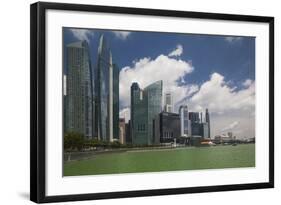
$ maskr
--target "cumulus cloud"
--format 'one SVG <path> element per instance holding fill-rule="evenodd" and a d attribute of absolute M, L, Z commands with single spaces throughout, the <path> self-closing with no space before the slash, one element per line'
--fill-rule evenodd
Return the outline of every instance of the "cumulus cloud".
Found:
<path fill-rule="evenodd" d="M 240 37 L 229 36 L 224 38 L 225 40 L 226 41 L 229 43 L 233 43 L 241 41 L 243 38 L 241 37 Z"/>
<path fill-rule="evenodd" d="M 253 80 L 249 81 L 247 87 L 243 87 L 241 90 L 236 89 L 226 82 L 224 76 L 218 73 L 214 73 L 210 75 L 210 79 L 202 84 L 197 92 L 185 101 L 188 105 L 190 110 L 202 112 L 204 109 L 208 108 L 210 113 L 211 123 L 211 136 L 218 134 L 232 128 L 233 133 L 238 137 L 254 137 L 255 135 L 255 83 Z M 239 123 L 239 132 L 237 127 Z"/>
<path fill-rule="evenodd" d="M 154 59 L 148 58 L 143 58 L 133 62 L 134 65 L 125 67 L 120 71 L 119 80 L 119 90 L 120 100 L 122 107 L 128 107 L 130 104 L 130 87 L 133 82 L 137 82 L 141 88 L 144 88 L 150 84 L 159 80 L 163 80 L 163 93 L 168 91 L 173 93 L 175 103 L 179 101 L 193 93 L 198 89 L 198 85 L 190 85 L 186 82 L 183 84 L 178 82 L 186 81 L 184 79 L 186 75 L 192 72 L 194 68 L 187 62 L 179 59 L 170 58 L 164 55 L 160 55 Z"/>
<path fill-rule="evenodd" d="M 222 132 L 226 131 L 230 131 L 233 130 L 233 129 L 238 127 L 239 123 L 238 121 L 235 121 L 233 122 L 227 126 L 222 129 Z"/>
<path fill-rule="evenodd" d="M 231 129 L 236 137 L 255 137 L 255 81 L 250 79 L 245 80 L 242 84 L 243 88 L 236 87 L 234 82 L 226 81 L 223 75 L 215 72 L 211 74 L 209 79 L 200 85 L 192 84 L 188 84 L 188 74 L 192 73 L 194 69 L 191 62 L 171 57 L 167 55 L 160 55 L 153 59 L 147 57 L 133 61 L 132 66 L 127 66 L 121 69 L 119 77 L 120 113 L 120 117 L 124 117 L 127 122 L 130 118 L 130 87 L 133 82 L 138 82 L 141 88 L 144 88 L 150 84 L 159 80 L 163 80 L 163 93 L 170 92 L 173 94 L 175 110 L 177 110 L 178 106 L 183 104 L 187 104 L 190 111 L 196 111 L 201 112 L 208 108 L 210 113 L 211 121 L 211 137 Z"/>
<path fill-rule="evenodd" d="M 247 79 L 241 84 L 245 87 L 249 87 L 253 82 L 251 79 Z"/>
<path fill-rule="evenodd" d="M 169 57 L 176 56 L 181 56 L 183 52 L 183 46 L 179 44 L 180 45 L 177 45 L 176 49 L 169 53 L 168 55 Z"/>
<path fill-rule="evenodd" d="M 243 89 L 237 91 L 231 87 L 225 82 L 224 78 L 225 77 L 218 73 L 214 73 L 210 76 L 210 80 L 202 84 L 198 92 L 189 99 L 189 103 L 193 109 L 197 110 L 201 110 L 207 107 L 214 112 L 219 113 L 217 114 L 222 114 L 231 110 L 247 110 L 255 105 L 255 83 L 252 81 L 247 88 Z"/>
<path fill-rule="evenodd" d="M 113 31 L 114 35 L 118 38 L 124 40 L 126 40 L 131 33 L 132 32 L 120 31 Z"/>
<path fill-rule="evenodd" d="M 90 37 L 91 39 L 94 35 L 94 32 L 90 30 L 84 29 L 70 29 L 70 30 L 75 38 L 77 38 L 77 39 L 82 41 L 83 40 L 87 40 L 85 41 L 90 42 Z"/>

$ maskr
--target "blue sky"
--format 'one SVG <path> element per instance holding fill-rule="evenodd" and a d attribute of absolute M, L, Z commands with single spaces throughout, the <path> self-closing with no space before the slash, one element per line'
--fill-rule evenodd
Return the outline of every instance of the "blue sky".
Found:
<path fill-rule="evenodd" d="M 95 65 L 96 60 L 98 43 L 98 39 L 101 34 L 105 35 L 112 51 L 114 60 L 118 64 L 121 69 L 126 66 L 131 64 L 134 60 L 146 57 L 154 58 L 161 54 L 168 54 L 176 45 L 180 44 L 184 47 L 184 51 L 180 58 L 186 60 L 191 60 L 193 65 L 196 69 L 188 78 L 189 82 L 194 83 L 201 83 L 208 79 L 210 74 L 214 72 L 218 72 L 225 76 L 225 78 L 231 80 L 238 86 L 246 78 L 255 79 L 255 37 L 245 37 L 230 41 L 226 40 L 226 36 L 209 35 L 164 33 L 154 32 L 133 32 L 125 39 L 121 39 L 119 38 L 111 32 L 106 30 L 90 30 L 95 34 L 89 35 L 92 61 Z M 69 29 L 66 29 L 64 33 L 64 45 L 78 40 Z"/>
<path fill-rule="evenodd" d="M 237 133 L 237 136 L 254 136 L 255 96 L 255 38 L 253 37 L 183 34 L 151 32 L 120 32 L 108 30 L 86 29 L 75 29 L 65 28 L 63 34 L 64 46 L 70 43 L 80 40 L 87 40 L 90 46 L 92 64 L 96 65 L 97 52 L 99 36 L 104 33 L 112 53 L 114 62 L 118 64 L 120 71 L 120 114 L 129 119 L 129 86 L 134 81 L 139 82 L 140 86 L 144 87 L 156 80 L 164 79 L 164 92 L 168 91 L 174 93 L 174 101 L 187 104 L 191 110 L 202 111 L 208 106 L 212 116 L 218 123 L 214 123 L 213 135 L 230 130 Z"/>

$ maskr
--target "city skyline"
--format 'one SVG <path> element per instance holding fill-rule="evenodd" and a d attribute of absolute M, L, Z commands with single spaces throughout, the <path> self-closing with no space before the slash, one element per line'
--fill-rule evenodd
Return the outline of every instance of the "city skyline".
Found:
<path fill-rule="evenodd" d="M 178 106 L 186 104 L 192 111 L 201 112 L 206 108 L 210 108 L 210 113 L 212 120 L 212 125 L 211 136 L 224 132 L 231 131 L 239 137 L 255 137 L 254 128 L 255 109 L 254 46 L 254 38 L 248 37 L 234 37 L 174 34 L 143 32 L 122 32 L 98 30 L 72 29 L 66 29 L 64 41 L 69 43 L 75 40 L 86 40 L 90 46 L 92 62 L 96 62 L 94 48 L 100 33 L 104 33 L 104 35 L 109 37 L 110 45 L 120 72 L 119 84 L 120 90 L 120 117 L 125 117 L 127 122 L 130 118 L 130 98 L 129 100 L 131 82 L 138 82 L 143 88 L 158 80 L 163 80 L 163 94 L 168 92 L 173 95 L 174 111 L 178 110 Z M 228 69 L 220 68 L 216 69 L 211 66 L 205 66 L 205 70 L 201 68 L 203 66 L 201 61 L 210 61 L 215 52 L 220 58 L 223 52 L 225 57 L 220 59 L 222 68 L 229 57 L 228 53 L 236 54 L 230 62 L 237 60 L 234 65 L 238 66 L 231 75 Z M 209 56 L 200 61 L 192 51 L 197 50 L 203 49 L 204 45 L 209 43 L 216 52 L 209 50 Z M 149 45 L 149 39 L 154 39 L 159 36 L 169 40 L 165 49 L 162 44 L 158 46 Z M 121 53 L 128 54 L 128 49 L 134 45 L 139 45 L 141 51 L 136 51 L 139 47 L 134 50 L 129 51 L 137 56 L 133 58 L 120 58 Z M 188 46 L 184 44 L 192 40 L 197 42 L 197 47 L 194 42 Z M 244 65 L 241 59 L 245 52 L 248 59 L 245 58 Z M 143 36 L 143 41 L 139 42 L 139 36 Z M 119 52 L 116 52 L 116 46 L 119 46 Z M 224 46 L 229 48 L 220 49 L 216 49 Z M 141 53 L 145 46 L 146 53 Z M 239 76 L 239 72 L 243 74 L 243 78 Z M 247 52 L 241 48 L 247 47 Z M 207 50 L 202 50 L 202 56 Z M 190 48 L 195 47 L 197 48 L 193 50 Z M 214 44 L 216 41 L 221 43 Z M 199 72 L 200 77 L 197 77 Z M 155 47 L 158 48 L 156 52 Z"/>

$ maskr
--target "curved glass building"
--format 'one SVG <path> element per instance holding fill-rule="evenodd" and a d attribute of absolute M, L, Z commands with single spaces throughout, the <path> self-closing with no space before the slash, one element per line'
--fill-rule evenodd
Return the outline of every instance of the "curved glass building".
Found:
<path fill-rule="evenodd" d="M 109 109 L 109 97 L 110 93 L 109 82 L 110 67 L 112 67 L 111 61 L 112 63 L 110 51 L 103 35 L 100 38 L 98 51 L 97 66 L 97 81 L 96 85 L 97 93 L 96 91 L 98 103 L 97 104 L 98 123 L 97 128 L 98 138 L 102 140 L 109 140 L 110 134 L 110 130 L 109 123 L 110 119 L 109 114 L 110 116 Z"/>
<path fill-rule="evenodd" d="M 118 139 L 119 133 L 118 127 L 119 119 L 119 68 L 113 64 L 112 59 L 112 55 L 110 50 L 105 39 L 104 35 L 101 35 L 99 43 L 97 62 L 97 71 L 96 81 L 95 85 L 96 85 L 97 112 L 96 119 L 98 119 L 97 126 L 96 124 L 97 130 L 98 139 L 105 141 L 110 141 L 112 142 L 114 138 Z"/>

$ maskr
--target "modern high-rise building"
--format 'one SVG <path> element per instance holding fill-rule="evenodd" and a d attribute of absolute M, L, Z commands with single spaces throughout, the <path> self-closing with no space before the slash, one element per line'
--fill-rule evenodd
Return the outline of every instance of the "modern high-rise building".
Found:
<path fill-rule="evenodd" d="M 179 139 L 180 136 L 181 138 L 181 132 L 180 125 L 181 127 L 180 119 L 180 115 L 176 113 L 166 112 L 161 112 L 161 113 L 157 115 L 158 116 L 154 118 L 154 142 L 155 144 L 164 143 L 169 143 L 174 142 L 175 139 Z"/>
<path fill-rule="evenodd" d="M 173 112 L 173 98 L 171 93 L 167 93 L 165 94 L 164 103 L 164 111 L 167 112 Z"/>
<path fill-rule="evenodd" d="M 80 42 L 71 43 L 66 46 L 66 77 L 66 91 L 64 99 L 65 101 L 65 132 L 76 132 L 84 135 L 87 139 L 91 139 L 93 137 L 94 125 L 94 118 L 93 95 L 92 72 L 91 67 L 89 47 L 87 41 L 78 41 Z"/>
<path fill-rule="evenodd" d="M 119 139 L 119 130 L 118 123 L 115 123 L 119 121 L 119 67 L 115 64 L 113 64 L 113 138 L 115 139 Z"/>
<path fill-rule="evenodd" d="M 181 105 L 179 109 L 179 113 L 181 121 L 181 136 L 184 137 L 195 137 L 193 136 L 205 138 L 210 138 L 210 120 L 209 116 L 208 109 L 206 109 L 205 123 L 202 116 L 202 112 L 188 112 L 188 107 L 185 105 Z"/>
<path fill-rule="evenodd" d="M 181 105 L 179 109 L 180 123 L 181 135 L 182 137 L 186 137 L 191 136 L 192 132 L 191 127 L 191 120 L 189 118 L 188 106 L 186 105 Z"/>
<path fill-rule="evenodd" d="M 207 108 L 205 112 L 205 119 L 207 124 L 208 122 L 208 138 L 212 137 L 211 136 L 210 129 L 210 116 Z"/>
<path fill-rule="evenodd" d="M 125 140 L 126 138 L 125 143 L 128 144 L 132 144 L 131 131 L 131 120 L 129 120 L 128 123 L 125 124 L 125 135 L 126 133 Z"/>
<path fill-rule="evenodd" d="M 119 86 L 115 86 L 117 82 L 119 85 L 119 70 L 117 66 L 113 64 L 112 59 L 112 55 L 110 50 L 105 39 L 104 35 L 101 35 L 99 42 L 96 72 L 97 76 L 95 85 L 96 89 L 96 93 L 97 113 L 96 117 L 98 121 L 97 124 L 97 131 L 98 139 L 105 141 L 113 141 L 114 137 L 118 138 L 119 134 L 119 130 L 118 126 L 119 120 Z M 118 108 L 118 113 L 117 110 L 117 106 Z"/>
<path fill-rule="evenodd" d="M 156 116 L 161 112 L 162 106 L 162 95 L 163 85 L 162 81 L 158 81 L 151 84 L 142 90 L 137 83 L 133 83 L 131 87 L 131 126 L 132 144 L 146 144 L 148 145 L 153 144 L 153 121 Z"/>

